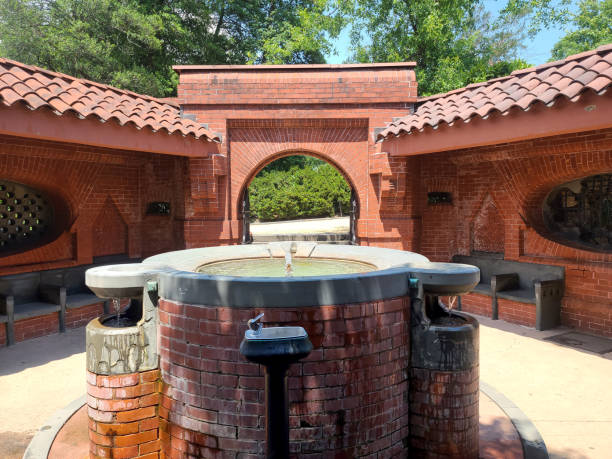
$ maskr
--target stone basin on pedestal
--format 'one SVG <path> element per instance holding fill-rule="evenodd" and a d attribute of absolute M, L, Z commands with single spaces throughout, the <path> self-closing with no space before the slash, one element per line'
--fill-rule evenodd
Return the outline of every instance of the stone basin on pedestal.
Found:
<path fill-rule="evenodd" d="M 127 311 L 104 315 L 91 321 L 86 328 L 87 370 L 97 374 L 121 374 L 158 368 L 157 339 L 157 318 L 156 301 L 157 289 L 155 277 L 159 270 L 154 267 L 136 263 L 132 264 L 109 265 L 92 268 L 86 271 L 86 285 L 99 297 L 116 301 L 118 307 L 120 299 L 130 299 L 130 305 Z M 152 284 L 146 289 L 149 280 Z"/>

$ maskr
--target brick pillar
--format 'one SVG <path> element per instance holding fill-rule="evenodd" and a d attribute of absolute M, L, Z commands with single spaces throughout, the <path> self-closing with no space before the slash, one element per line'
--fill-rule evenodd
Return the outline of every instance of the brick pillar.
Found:
<path fill-rule="evenodd" d="M 451 317 L 439 307 L 438 297 L 428 296 L 424 298 L 415 297 L 412 301 L 410 391 L 410 451 L 417 457 L 430 459 L 477 459 L 479 451 L 479 337 L 478 322 L 472 317 L 453 312 Z"/>
<path fill-rule="evenodd" d="M 411 369 L 410 402 L 410 418 L 411 452 L 418 457 L 428 458 L 432 457 L 439 458 L 445 457 L 454 458 L 477 458 L 479 446 L 478 442 L 479 432 L 479 366 L 462 371 L 443 371 L 415 368 Z"/>
<path fill-rule="evenodd" d="M 160 459 L 160 449 L 158 407 L 160 400 L 160 371 L 158 369 L 148 371 L 118 375 L 98 375 L 87 371 L 87 380 L 90 450 L 90 459 L 107 458 L 127 458 Z"/>

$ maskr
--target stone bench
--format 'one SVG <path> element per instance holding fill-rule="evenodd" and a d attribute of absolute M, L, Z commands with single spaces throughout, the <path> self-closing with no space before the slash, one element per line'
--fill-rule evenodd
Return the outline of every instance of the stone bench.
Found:
<path fill-rule="evenodd" d="M 66 327 L 66 316 L 68 311 L 102 303 L 104 304 L 104 313 L 108 313 L 108 302 L 100 299 L 85 285 L 85 271 L 91 267 L 109 264 L 132 262 L 136 262 L 140 260 L 128 259 L 124 256 L 99 257 L 93 264 L 70 267 L 51 270 L 18 274 L 0 277 L 0 324 L 4 323 L 6 328 L 6 344 L 11 345 L 15 343 L 15 323 L 21 320 L 45 316 L 54 313 L 58 314 L 58 323 L 56 331 L 64 332 Z"/>
<path fill-rule="evenodd" d="M 452 262 L 476 265 L 481 271 L 481 281 L 472 292 L 491 297 L 491 316 L 494 320 L 499 318 L 499 305 L 498 298 L 520 303 L 535 305 L 535 329 L 540 330 L 546 330 L 558 326 L 560 322 L 561 299 L 564 293 L 564 267 L 560 266 L 529 263 L 499 259 L 483 256 L 475 256 L 456 255 L 452 257 Z"/>
<path fill-rule="evenodd" d="M 0 316 L 6 324 L 7 345 L 14 344 L 15 340 L 14 324 L 17 321 L 59 312 L 59 331 L 65 331 L 65 304 L 66 290 L 61 287 L 41 285 L 41 272 L 33 272 L 0 277 Z"/>

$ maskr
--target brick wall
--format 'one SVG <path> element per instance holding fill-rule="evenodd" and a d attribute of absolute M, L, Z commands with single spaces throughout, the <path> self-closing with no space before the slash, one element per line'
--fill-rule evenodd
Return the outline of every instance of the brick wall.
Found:
<path fill-rule="evenodd" d="M 16 321 L 14 325 L 15 341 L 18 342 L 59 332 L 59 314 L 57 312 L 37 317 L 29 318 Z"/>
<path fill-rule="evenodd" d="M 185 112 L 194 115 L 198 122 L 206 123 L 212 131 L 221 133 L 224 141 L 218 150 L 226 163 L 226 171 L 210 174 L 215 168 L 205 162 L 190 165 L 192 193 L 189 197 L 185 235 L 187 247 L 239 242 L 241 235 L 240 205 L 244 190 L 258 171 L 267 164 L 286 154 L 311 154 L 334 164 L 344 175 L 357 192 L 359 207 L 357 235 L 362 244 L 410 249 L 418 235 L 412 213 L 404 198 L 410 173 L 403 159 L 379 158 L 380 148 L 373 142 L 375 129 L 386 125 L 392 118 L 409 114 L 416 99 L 417 87 L 413 69 L 409 64 L 390 67 L 323 68 L 255 69 L 184 68 L 179 71 L 178 101 Z"/>
<path fill-rule="evenodd" d="M 0 258 L 0 275 L 91 263 L 93 256 L 123 253 L 138 257 L 183 247 L 184 194 L 182 177 L 188 160 L 182 158 L 125 151 L 103 149 L 84 146 L 0 136 L 0 178 L 25 184 L 46 193 L 63 203 L 65 208 L 57 218 L 59 237 L 48 244 L 28 251 Z M 170 201 L 172 212 L 170 216 L 154 217 L 146 215 L 146 204 L 151 201 Z"/>
<path fill-rule="evenodd" d="M 159 422 L 158 413 L 160 378 L 159 369 L 146 372 L 105 376 L 87 372 L 87 400 L 89 420 L 90 459 L 107 458 L 127 458 L 156 459 L 160 458 Z"/>
<path fill-rule="evenodd" d="M 489 317 L 493 316 L 492 315 L 492 301 L 490 296 L 475 293 L 471 294 L 462 296 L 462 310 Z M 535 326 L 535 318 L 531 325 L 531 326 Z M 498 307 L 499 309 L 499 302 Z"/>
<path fill-rule="evenodd" d="M 547 232 L 542 220 L 541 204 L 549 192 L 558 185 L 579 178 L 599 173 L 610 173 L 612 169 L 612 130 L 603 130 L 465 150 L 432 154 L 406 160 L 420 162 L 417 190 L 409 193 L 407 197 L 422 223 L 420 244 L 416 245 L 418 251 L 433 260 L 448 261 L 455 254 L 469 254 L 473 250 L 496 251 L 503 247 L 504 259 L 565 266 L 566 290 L 562 303 L 562 323 L 605 336 L 612 336 L 612 254 L 577 249 L 554 241 Z M 505 300 L 500 303 L 500 318 L 533 326 L 534 306 Z M 490 315 L 490 308 L 480 295 L 468 295 L 463 302 L 465 310 Z M 453 204 L 427 205 L 428 191 L 447 191 L 453 194 Z"/>
<path fill-rule="evenodd" d="M 411 368 L 410 411 L 411 453 L 420 458 L 477 458 L 479 449 L 479 405 L 478 401 L 479 391 L 479 368 L 477 366 L 469 370 L 459 371 L 441 371 L 416 368 Z"/>
<path fill-rule="evenodd" d="M 104 310 L 104 306 L 103 302 L 99 303 L 72 309 L 66 309 L 65 324 L 66 328 L 76 328 L 84 326 L 95 318 L 101 316 Z"/>
<path fill-rule="evenodd" d="M 6 324 L 4 323 L 0 323 L 0 347 L 5 347 L 7 343 L 6 326 Z"/>
<path fill-rule="evenodd" d="M 168 457 L 186 458 L 195 455 L 201 457 L 230 457 L 257 458 L 265 452 L 264 379 L 261 367 L 245 360 L 238 351 L 247 320 L 262 311 L 267 325 L 300 325 L 306 328 L 314 348 L 310 356 L 290 368 L 289 383 L 291 449 L 299 458 L 322 453 L 353 457 L 377 454 L 386 457 L 405 455 L 408 435 L 408 376 L 406 370 L 409 354 L 409 298 L 398 298 L 378 302 L 313 308 L 243 309 L 186 305 L 164 300 L 160 301 L 160 361 L 163 383 L 160 413 L 162 446 Z"/>
<path fill-rule="evenodd" d="M 188 102 L 192 104 L 209 105 L 231 104 L 240 105 L 254 105 L 271 104 L 294 105 L 307 103 L 318 104 L 381 103 L 403 101 L 407 98 L 417 98 L 417 84 L 413 64 L 391 63 L 393 64 L 322 67 L 323 66 L 290 66 L 226 67 L 194 66 L 189 68 L 177 66 L 180 77 L 177 101 L 181 103 Z"/>

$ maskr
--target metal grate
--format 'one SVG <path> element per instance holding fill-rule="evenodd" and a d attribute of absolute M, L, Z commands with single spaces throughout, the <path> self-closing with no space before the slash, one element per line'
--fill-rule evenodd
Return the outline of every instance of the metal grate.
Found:
<path fill-rule="evenodd" d="M 612 174 L 600 174 L 565 184 L 555 189 L 548 197 L 544 211 L 550 231 L 564 239 L 573 241 L 586 246 L 600 250 L 612 251 Z"/>
<path fill-rule="evenodd" d="M 18 183 L 0 180 L 0 253 L 4 253 L 25 250 L 38 243 L 48 231 L 53 219 L 53 209 L 44 195 L 36 190 Z"/>

